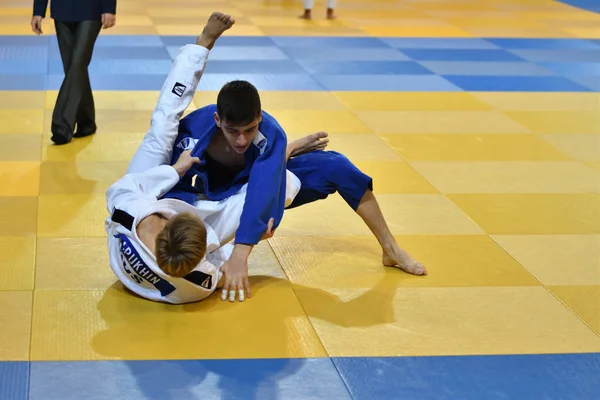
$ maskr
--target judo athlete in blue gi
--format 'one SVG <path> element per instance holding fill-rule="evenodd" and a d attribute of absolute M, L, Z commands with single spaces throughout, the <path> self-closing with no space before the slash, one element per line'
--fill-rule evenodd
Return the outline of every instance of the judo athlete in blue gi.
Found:
<path fill-rule="evenodd" d="M 328 139 L 326 133 L 318 133 L 299 141 L 288 144 L 284 130 L 273 116 L 262 110 L 260 97 L 256 88 L 247 81 L 232 81 L 223 86 L 218 95 L 216 104 L 208 105 L 194 111 L 181 120 L 171 162 L 175 162 L 186 151 L 199 160 L 164 197 L 178 199 L 192 205 L 200 199 L 223 201 L 246 187 L 245 198 L 231 256 L 221 267 L 225 279 L 221 299 L 234 301 L 236 293 L 250 295 L 248 279 L 248 258 L 253 248 L 268 230 L 269 220 L 274 219 L 273 229 L 279 226 L 286 208 L 293 208 L 325 198 L 337 192 L 364 221 L 377 238 L 383 250 L 383 265 L 397 267 L 411 274 L 426 275 L 426 270 L 397 244 L 386 223 L 373 193 L 372 179 L 360 171 L 348 158 L 338 152 L 321 150 Z M 286 206 L 286 169 L 300 180 L 301 187 L 291 204 Z"/>

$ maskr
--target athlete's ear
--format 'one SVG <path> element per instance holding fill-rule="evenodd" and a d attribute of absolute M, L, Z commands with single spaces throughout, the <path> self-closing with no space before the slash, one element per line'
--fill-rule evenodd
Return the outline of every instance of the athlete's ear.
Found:
<path fill-rule="evenodd" d="M 216 111 L 214 114 L 214 119 L 215 123 L 217 126 L 217 127 L 221 128 L 219 115 L 218 114 Z"/>

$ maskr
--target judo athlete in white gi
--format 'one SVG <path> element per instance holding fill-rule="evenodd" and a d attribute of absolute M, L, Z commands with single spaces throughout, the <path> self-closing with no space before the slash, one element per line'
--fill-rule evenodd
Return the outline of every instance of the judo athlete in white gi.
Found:
<path fill-rule="evenodd" d="M 230 243 L 238 226 L 245 199 L 246 185 L 229 197 L 219 201 L 199 200 L 191 204 L 175 199 L 160 199 L 163 195 L 173 188 L 192 165 L 201 160 L 190 156 L 189 150 L 179 154 L 175 163 L 171 165 L 172 150 L 178 133 L 179 119 L 190 104 L 205 67 L 209 53 L 218 37 L 235 23 L 232 17 L 214 12 L 195 45 L 187 45 L 180 49 L 162 89 L 151 120 L 151 126 L 129 165 L 126 175 L 112 185 L 106 192 L 107 207 L 110 215 L 105 222 L 111 268 L 124 286 L 136 294 L 147 299 L 177 304 L 199 301 L 213 293 L 223 276 L 219 269 L 231 256 L 233 247 Z M 299 189 L 299 180 L 286 170 L 285 204 L 289 206 Z M 261 239 L 270 237 L 273 219 L 271 219 Z M 241 291 L 240 301 L 245 297 Z"/>

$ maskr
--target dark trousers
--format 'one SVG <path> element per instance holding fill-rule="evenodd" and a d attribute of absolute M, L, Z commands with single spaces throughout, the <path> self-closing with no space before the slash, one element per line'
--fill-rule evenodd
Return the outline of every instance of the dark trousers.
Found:
<path fill-rule="evenodd" d="M 74 22 L 61 22 L 55 20 L 55 28 L 65 75 L 63 82 L 59 91 L 52 118 L 52 140 L 57 144 L 66 144 L 74 137 L 75 125 L 77 125 L 76 137 L 86 136 L 96 131 L 95 118 L 95 106 L 88 72 L 88 68 L 91 61 L 95 42 L 100 32 L 102 25 L 101 20 Z"/>

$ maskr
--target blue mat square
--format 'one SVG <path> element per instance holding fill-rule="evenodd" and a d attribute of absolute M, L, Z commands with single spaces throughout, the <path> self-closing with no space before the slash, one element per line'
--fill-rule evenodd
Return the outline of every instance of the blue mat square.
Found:
<path fill-rule="evenodd" d="M 247 60 L 286 60 L 290 58 L 278 48 L 274 46 L 270 47 L 236 46 L 219 47 L 215 46 L 211 52 L 210 56 L 210 60 L 236 60 L 240 61 Z M 167 49 L 174 60 L 181 47 L 174 46 L 168 46 Z"/>
<path fill-rule="evenodd" d="M 476 50 L 468 49 L 403 49 L 402 52 L 412 59 L 419 61 L 497 61 L 523 61 L 521 58 L 504 50 L 498 50 L 474 49 Z"/>
<path fill-rule="evenodd" d="M 165 78 L 171 69 L 173 61 L 169 59 L 165 60 L 111 60 L 101 59 L 99 60 L 93 59 L 88 69 L 90 76 L 95 75 L 104 75 L 108 74 L 121 75 L 151 75 L 162 74 Z M 49 64 L 49 74 L 64 74 L 63 66 L 60 60 L 52 60 Z"/>
<path fill-rule="evenodd" d="M 532 38 L 528 39 L 514 38 L 487 38 L 489 42 L 506 49 L 567 49 L 590 50 L 600 50 L 600 46 L 589 40 L 583 39 L 542 39 Z"/>
<path fill-rule="evenodd" d="M 292 59 L 297 60 L 328 61 L 410 61 L 409 58 L 396 49 L 388 48 L 366 48 L 362 49 L 350 48 L 335 48 L 317 49 L 301 47 L 290 47 L 284 49 L 285 53 L 289 55 Z"/>
<path fill-rule="evenodd" d="M 600 77 L 596 76 L 572 76 L 568 78 L 574 82 L 593 91 L 598 92 L 600 92 Z"/>
<path fill-rule="evenodd" d="M 499 47 L 491 43 L 487 40 L 475 38 L 382 38 L 382 41 L 386 43 L 390 46 L 399 49 L 498 49 Z"/>
<path fill-rule="evenodd" d="M 542 67 L 532 63 L 524 62 L 473 62 L 451 61 L 425 61 L 420 63 L 438 75 L 486 75 L 509 76 L 538 76 L 553 75 L 550 71 Z"/>
<path fill-rule="evenodd" d="M 29 46 L 9 45 L 4 46 L 0 46 L 0 61 L 21 61 L 44 62 L 48 59 L 48 55 L 49 51 L 48 46 Z"/>
<path fill-rule="evenodd" d="M 334 358 L 335 363 L 354 398 L 363 400 L 400 399 L 439 400 L 502 400 L 513 399 L 532 400 L 536 399 L 553 400 L 584 400 L 597 398 L 600 388 L 600 354 L 576 354 L 568 355 L 476 356 L 444 357 Z"/>
<path fill-rule="evenodd" d="M 386 75 L 315 75 L 314 77 L 326 90 L 335 91 L 436 91 L 450 92 L 463 90 L 439 76 L 435 75 L 399 75 L 392 78 Z"/>
<path fill-rule="evenodd" d="M 36 74 L 40 74 L 45 75 L 48 71 L 48 62 L 46 61 L 33 62 L 29 61 L 5 60 L 0 62 L 0 74 L 27 75 Z"/>
<path fill-rule="evenodd" d="M 159 47 L 164 45 L 158 35 L 106 35 L 100 34 L 95 43 L 94 48 L 103 47 Z M 58 47 L 58 42 L 56 36 L 53 34 L 50 38 L 50 45 Z"/>
<path fill-rule="evenodd" d="M 47 47 L 49 43 L 51 36 L 45 35 L 37 36 L 32 34 L 32 35 L 21 36 L 19 35 L 0 35 L 0 46 L 38 46 Z"/>
<path fill-rule="evenodd" d="M 583 75 L 584 76 L 600 76 L 600 63 L 587 63 L 565 62 L 553 62 L 551 63 L 540 63 L 540 65 L 558 74 L 565 76 Z"/>
<path fill-rule="evenodd" d="M 136 47 L 118 46 L 108 47 L 110 46 L 103 46 L 99 47 L 95 47 L 93 52 L 92 61 L 97 60 L 151 60 L 155 59 L 172 60 L 171 55 L 164 46 L 159 47 L 153 46 Z M 49 49 L 49 60 L 61 60 L 61 55 L 58 46 L 51 46 Z"/>
<path fill-rule="evenodd" d="M 276 46 L 274 41 L 270 37 L 262 36 L 253 37 L 251 36 L 223 36 L 219 38 L 218 45 L 219 47 L 228 46 L 240 47 L 240 46 L 263 47 L 271 47 Z M 161 36 L 161 40 L 165 46 L 173 47 L 180 47 L 189 44 L 195 44 L 197 36 Z"/>
<path fill-rule="evenodd" d="M 330 47 L 337 48 L 390 48 L 384 41 L 376 38 L 366 37 L 298 37 L 276 36 L 271 38 L 277 45 L 283 48 L 305 47 L 313 49 L 315 51 L 325 50 Z"/>
<path fill-rule="evenodd" d="M 162 87 L 167 76 L 163 74 L 157 75 L 139 75 L 131 74 L 127 75 L 119 74 L 91 74 L 90 79 L 91 85 L 93 90 L 106 90 L 125 91 L 129 90 L 136 91 L 142 91 L 146 90 L 155 91 L 159 91 Z M 56 74 L 48 76 L 47 90 L 59 90 L 63 80 L 63 75 Z"/>
<path fill-rule="evenodd" d="M 253 84 L 259 90 L 303 91 L 318 91 L 323 90 L 323 87 L 307 74 L 219 74 L 207 74 L 202 77 L 197 90 L 205 90 L 216 91 L 221 89 L 224 84 L 233 80 L 245 80 Z"/>
<path fill-rule="evenodd" d="M 14 362 L 2 361 L 0 364 L 0 399 L 13 400 L 28 400 L 29 378 L 30 369 L 29 362 Z"/>
<path fill-rule="evenodd" d="M 317 61 L 299 60 L 298 63 L 310 73 L 313 74 L 344 75 L 344 74 L 357 75 L 363 74 L 368 75 L 410 75 L 433 74 L 428 69 L 417 63 L 408 61 L 346 61 L 342 62 L 338 61 Z M 396 78 L 388 78 L 391 80 Z"/>
<path fill-rule="evenodd" d="M 225 74 L 304 74 L 307 72 L 297 63 L 291 60 L 256 60 L 236 61 L 210 60 L 207 64 L 205 73 L 210 74 L 216 73 Z"/>
<path fill-rule="evenodd" d="M 12 91 L 16 90 L 21 91 L 35 90 L 33 91 L 47 90 L 48 77 L 46 74 L 32 75 L 3 74 L 0 74 L 0 90 Z"/>
<path fill-rule="evenodd" d="M 600 62 L 600 51 L 590 50 L 565 50 L 561 49 L 555 50 L 511 50 L 511 53 L 515 54 L 523 59 L 534 62 L 562 62 L 566 61 L 571 62 Z"/>
<path fill-rule="evenodd" d="M 512 91 L 535 92 L 586 92 L 591 90 L 577 84 L 571 80 L 559 77 L 547 77 L 529 76 L 525 77 L 517 76 L 471 76 L 443 75 L 444 78 L 466 91 L 504 91 L 508 92 Z"/>
<path fill-rule="evenodd" d="M 352 400 L 331 359 L 270 359 L 224 360 L 112 361 L 64 362 L 32 363 L 30 400 L 89 400 L 113 399 L 144 400 L 184 399 L 188 400 L 221 399 L 249 400 L 264 399 L 321 399 Z"/>

